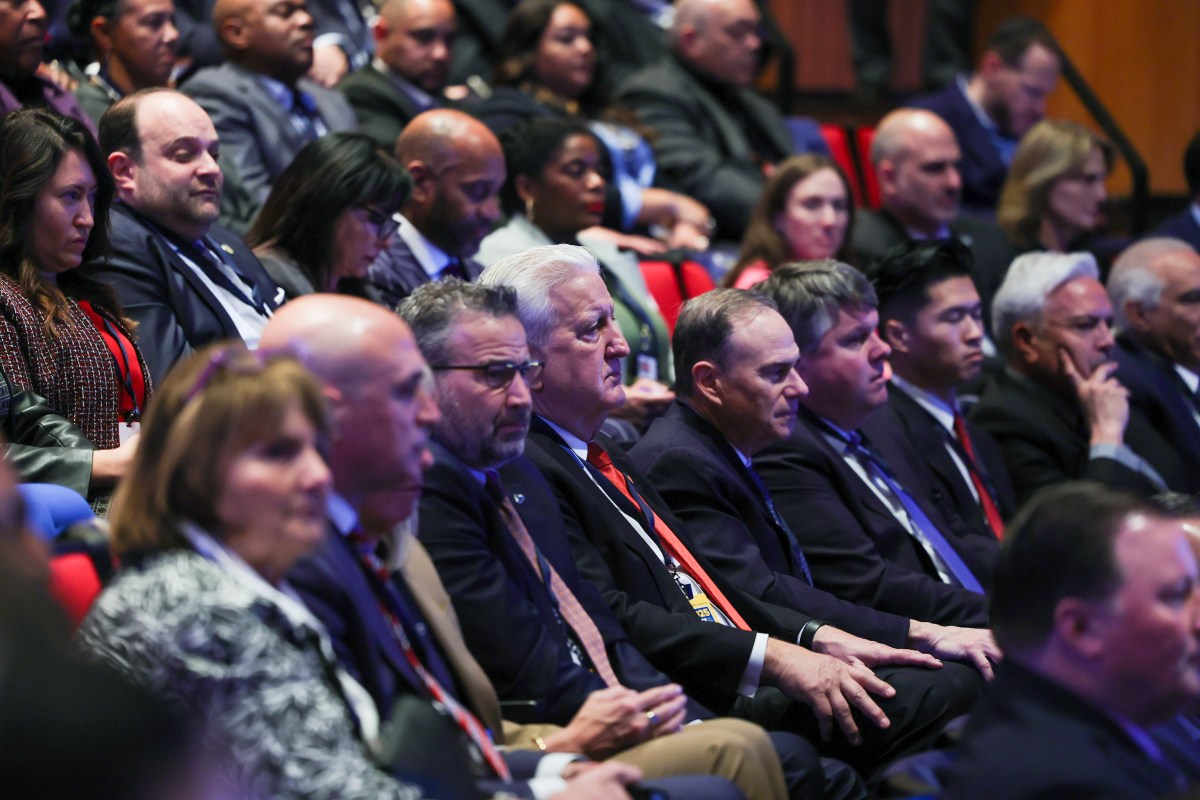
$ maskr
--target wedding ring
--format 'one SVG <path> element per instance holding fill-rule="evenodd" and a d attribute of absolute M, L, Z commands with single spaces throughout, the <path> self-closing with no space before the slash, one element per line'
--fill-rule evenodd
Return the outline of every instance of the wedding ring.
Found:
<path fill-rule="evenodd" d="M 655 712 L 651 710 L 646 712 L 647 718 L 651 726 L 655 726 L 659 723 L 659 718 Z"/>

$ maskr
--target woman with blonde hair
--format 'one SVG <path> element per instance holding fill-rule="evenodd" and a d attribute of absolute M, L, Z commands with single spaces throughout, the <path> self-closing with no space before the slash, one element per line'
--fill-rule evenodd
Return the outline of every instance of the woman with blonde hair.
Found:
<path fill-rule="evenodd" d="M 326 631 L 284 579 L 291 566 L 318 545 L 324 535 L 330 475 L 321 454 L 329 426 L 321 385 L 294 358 L 251 353 L 241 343 L 210 346 L 174 368 L 154 399 L 128 479 L 121 485 L 114 504 L 112 545 L 123 565 L 116 579 L 99 597 L 79 632 L 85 647 L 139 683 L 180 704 L 204 723 L 214 754 L 227 769 L 233 796 L 292 798 L 419 798 L 420 791 L 395 780 L 370 761 L 369 748 L 378 738 L 378 713 L 365 689 L 339 667 Z"/>
<path fill-rule="evenodd" d="M 1002 189 L 997 212 L 997 222 L 1018 248 L 1025 251 L 1040 249 L 1060 253 L 1079 249 L 1077 242 L 1080 237 L 1095 230 L 1102 220 L 1102 206 L 1107 197 L 1105 181 L 1112 168 L 1115 154 L 1111 145 L 1092 131 L 1076 123 L 1062 120 L 1042 120 L 1021 139 Z"/>

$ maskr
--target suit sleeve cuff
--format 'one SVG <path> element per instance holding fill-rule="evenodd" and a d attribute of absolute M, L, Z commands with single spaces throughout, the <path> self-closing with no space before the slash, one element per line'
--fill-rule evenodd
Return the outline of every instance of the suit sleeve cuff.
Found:
<path fill-rule="evenodd" d="M 567 787 L 567 782 L 563 779 L 559 777 L 536 777 L 528 781 L 528 786 L 533 796 L 536 800 L 547 800 L 554 795 L 564 791 Z"/>
<path fill-rule="evenodd" d="M 1135 472 L 1139 473 L 1161 490 L 1167 490 L 1166 483 L 1158 472 L 1144 459 L 1138 455 L 1126 445 L 1098 444 L 1091 446 L 1089 450 L 1089 460 L 1104 458 L 1110 459 Z"/>
<path fill-rule="evenodd" d="M 748 697 L 753 697 L 756 693 L 760 683 L 765 660 L 765 654 L 769 636 L 763 633 L 757 633 L 746 669 L 743 674 L 737 690 L 738 694 Z"/>

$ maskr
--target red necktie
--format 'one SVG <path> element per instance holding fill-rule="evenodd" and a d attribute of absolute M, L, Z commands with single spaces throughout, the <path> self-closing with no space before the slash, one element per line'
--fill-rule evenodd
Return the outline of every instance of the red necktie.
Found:
<path fill-rule="evenodd" d="M 984 483 L 975 466 L 976 456 L 962 415 L 956 412 L 953 423 L 955 434 L 968 457 L 966 467 L 972 482 L 978 494 L 983 511 L 988 524 L 997 539 L 1003 540 L 1004 534 L 1004 523 L 990 492 Z"/>
<path fill-rule="evenodd" d="M 621 685 L 611 665 L 604 644 L 603 638 L 594 622 L 551 564 L 547 561 L 539 559 L 535 544 L 525 525 L 509 499 L 496 472 L 490 470 L 487 474 L 487 487 L 494 500 L 498 503 L 503 520 L 525 556 L 541 579 L 547 583 L 560 615 L 574 633 L 577 641 L 586 653 L 596 671 L 609 687 L 617 687 Z M 543 574 L 543 564 L 548 575 Z"/>
<path fill-rule="evenodd" d="M 588 462 L 594 466 L 631 502 L 652 518 L 653 527 L 668 553 L 682 566 L 684 570 L 701 588 L 704 592 L 736 627 L 749 631 L 750 627 L 678 538 L 653 510 L 636 493 L 626 475 L 616 468 L 608 454 L 598 445 L 593 442 L 588 444 Z"/>

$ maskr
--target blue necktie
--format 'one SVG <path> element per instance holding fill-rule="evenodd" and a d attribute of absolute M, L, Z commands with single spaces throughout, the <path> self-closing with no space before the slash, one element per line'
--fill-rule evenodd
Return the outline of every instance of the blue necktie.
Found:
<path fill-rule="evenodd" d="M 969 568 L 933 522 L 927 516 L 911 496 L 902 488 L 880 456 L 871 449 L 859 432 L 851 432 L 848 439 L 844 439 L 846 452 L 856 458 L 861 465 L 890 492 L 903 507 L 915 536 L 927 542 L 936 554 L 951 577 L 964 588 L 980 594 L 984 593 L 981 585 Z"/>
<path fill-rule="evenodd" d="M 798 563 L 808 584 L 813 585 L 813 580 L 808 563 L 800 547 L 795 535 L 777 511 L 766 485 L 751 465 L 747 469 L 757 489 L 777 527 L 783 531 L 792 551 L 793 556 Z"/>

